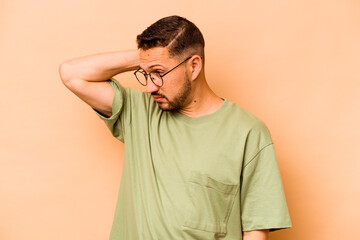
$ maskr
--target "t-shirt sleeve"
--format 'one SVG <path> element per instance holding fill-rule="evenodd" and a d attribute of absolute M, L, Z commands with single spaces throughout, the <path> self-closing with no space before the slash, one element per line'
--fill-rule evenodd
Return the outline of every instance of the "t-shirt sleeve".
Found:
<path fill-rule="evenodd" d="M 258 145 L 258 149 L 251 158 L 250 157 L 243 167 L 241 178 L 241 195 L 240 193 L 242 231 L 248 231 L 264 229 L 269 229 L 272 231 L 291 227 L 291 222 L 288 210 L 284 192 L 273 143 L 266 141 L 268 143 Z M 267 130 L 259 133 L 257 138 L 265 138 L 261 135 L 265 135 L 266 140 L 271 138 Z M 258 143 L 262 141 L 254 140 Z"/>
<path fill-rule="evenodd" d="M 102 114 L 93 108 L 97 115 L 104 121 L 114 137 L 118 139 L 124 143 L 124 138 L 126 127 L 129 123 L 131 118 L 131 110 L 129 106 L 130 104 L 130 95 L 126 89 L 120 85 L 120 84 L 115 78 L 111 78 L 107 81 L 109 81 L 114 90 L 114 94 L 112 104 L 112 116 L 108 117 Z"/>

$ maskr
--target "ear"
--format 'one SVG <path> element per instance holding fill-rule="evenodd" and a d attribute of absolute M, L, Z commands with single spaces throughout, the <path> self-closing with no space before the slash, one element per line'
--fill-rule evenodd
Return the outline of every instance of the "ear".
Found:
<path fill-rule="evenodd" d="M 203 66 L 203 62 L 201 57 L 198 55 L 194 55 L 189 59 L 190 69 L 190 74 L 191 78 L 189 79 L 193 80 L 197 79 L 199 75 L 202 70 Z"/>

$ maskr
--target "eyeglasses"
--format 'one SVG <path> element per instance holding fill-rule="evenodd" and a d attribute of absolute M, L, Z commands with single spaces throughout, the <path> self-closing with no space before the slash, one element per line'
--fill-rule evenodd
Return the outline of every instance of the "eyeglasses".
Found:
<path fill-rule="evenodd" d="M 158 72 L 153 72 L 147 73 L 142 69 L 140 68 L 134 72 L 134 74 L 136 78 L 141 85 L 146 86 L 147 84 L 147 80 L 149 75 L 151 80 L 156 86 L 161 87 L 163 84 L 163 77 L 172 71 L 185 62 L 191 58 L 191 56 L 190 56 L 183 61 L 167 72 L 163 74 L 161 74 Z"/>

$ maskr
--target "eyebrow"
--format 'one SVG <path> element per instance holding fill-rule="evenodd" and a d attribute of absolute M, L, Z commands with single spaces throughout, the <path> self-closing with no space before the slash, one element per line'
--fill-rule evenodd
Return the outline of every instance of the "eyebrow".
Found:
<path fill-rule="evenodd" d="M 163 67 L 164 69 L 164 66 L 160 64 L 155 64 L 153 65 L 152 65 L 148 68 L 151 69 L 157 67 Z"/>
<path fill-rule="evenodd" d="M 166 67 L 160 64 L 155 64 L 148 67 L 149 70 L 150 68 L 150 70 L 157 67 L 161 67 L 165 69 L 166 69 Z M 140 69 L 143 69 L 141 70 L 146 71 L 140 66 L 139 65 Z"/>

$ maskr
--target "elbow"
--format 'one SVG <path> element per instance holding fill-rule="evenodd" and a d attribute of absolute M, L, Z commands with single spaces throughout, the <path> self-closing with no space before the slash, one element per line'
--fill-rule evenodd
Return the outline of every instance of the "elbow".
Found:
<path fill-rule="evenodd" d="M 70 81 L 73 77 L 74 76 L 72 72 L 73 72 L 73 70 L 71 64 L 68 62 L 64 62 L 60 64 L 59 69 L 59 74 L 62 81 L 65 86 L 68 86 Z"/>

